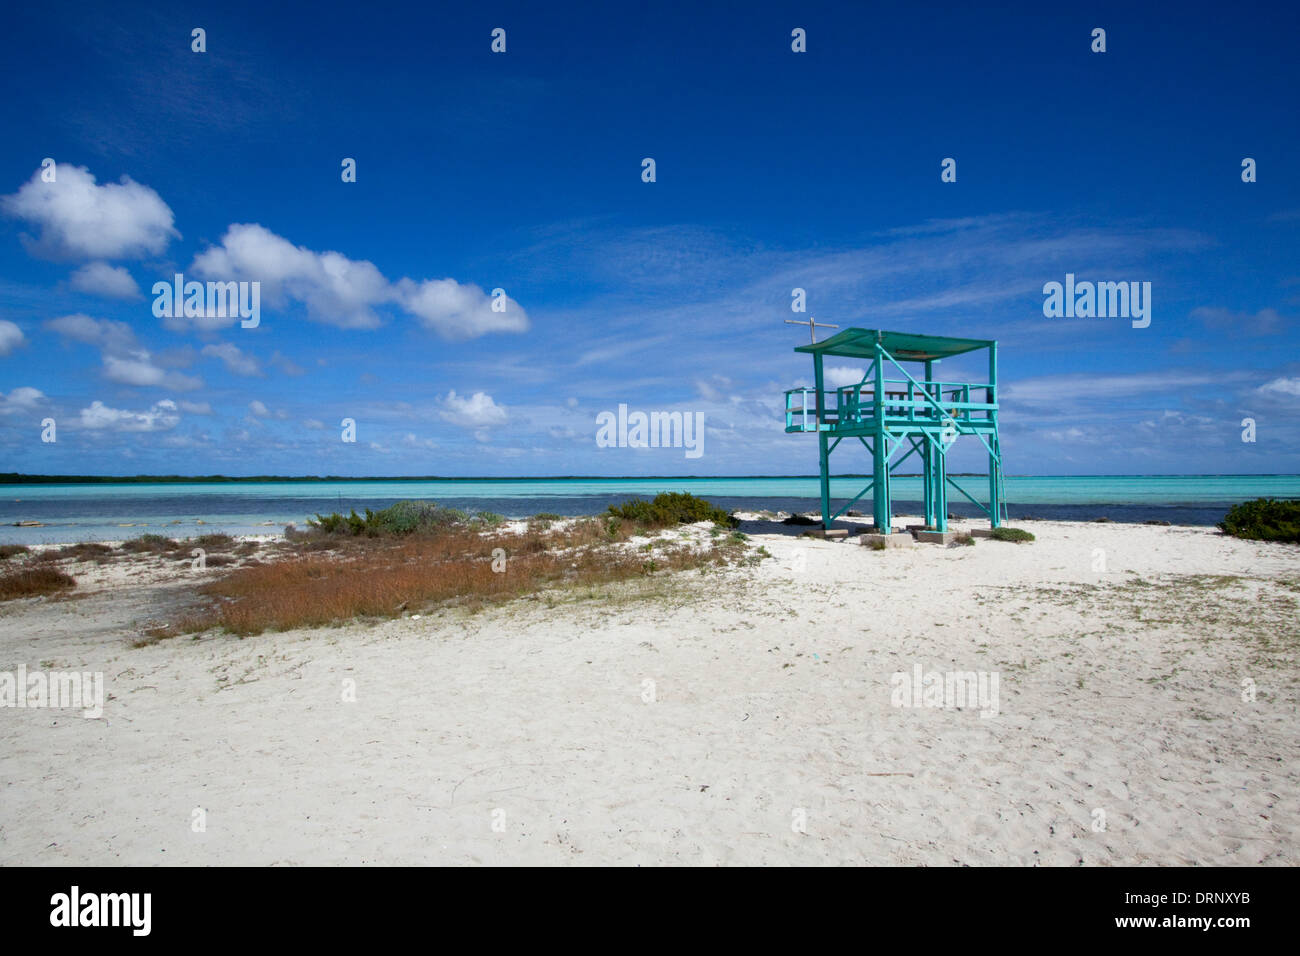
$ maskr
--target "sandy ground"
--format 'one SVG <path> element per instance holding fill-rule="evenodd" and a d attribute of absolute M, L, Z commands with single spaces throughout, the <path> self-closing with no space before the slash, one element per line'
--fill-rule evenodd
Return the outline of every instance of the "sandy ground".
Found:
<path fill-rule="evenodd" d="M 1300 864 L 1300 548 L 1235 541 L 1209 529 L 1020 521 L 1039 538 L 1029 546 L 981 540 L 975 547 L 920 546 L 888 551 L 795 537 L 792 529 L 754 520 L 745 527 L 774 556 L 757 566 L 660 581 L 650 596 L 610 602 L 527 600 L 488 609 L 243 639 L 216 635 L 131 647 L 143 628 L 192 595 L 195 573 L 152 565 L 77 566 L 80 597 L 0 604 L 0 669 L 102 670 L 109 697 L 101 720 L 68 710 L 0 709 L 0 862 L 11 864 L 1045 864 Z M 977 708 L 892 706 L 891 675 L 921 669 L 997 674 L 998 714 L 982 718 Z"/>

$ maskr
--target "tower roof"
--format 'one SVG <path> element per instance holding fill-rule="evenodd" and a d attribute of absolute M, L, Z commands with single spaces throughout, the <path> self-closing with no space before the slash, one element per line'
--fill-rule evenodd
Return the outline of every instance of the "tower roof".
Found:
<path fill-rule="evenodd" d="M 880 343 L 891 356 L 900 361 L 929 361 L 953 356 L 995 345 L 996 341 L 946 337 L 901 332 L 848 328 L 816 344 L 797 346 L 794 351 L 858 358 L 874 359 L 876 343 Z"/>

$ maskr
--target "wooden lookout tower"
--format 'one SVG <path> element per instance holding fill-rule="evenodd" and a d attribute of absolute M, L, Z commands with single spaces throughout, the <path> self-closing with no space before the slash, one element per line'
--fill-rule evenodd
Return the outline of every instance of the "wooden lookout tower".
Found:
<path fill-rule="evenodd" d="M 815 432 L 819 440 L 821 509 L 824 529 L 871 491 L 876 533 L 891 533 L 891 475 L 914 454 L 920 458 L 926 527 L 946 532 L 948 491 L 950 485 L 987 514 L 993 527 L 999 527 L 1005 517 L 1003 473 L 998 429 L 997 342 L 993 341 L 849 328 L 823 341 L 796 347 L 795 351 L 812 354 L 815 386 L 785 391 L 785 432 Z M 829 457 L 845 438 L 860 440 L 873 457 L 872 482 L 837 511 L 831 514 Z M 960 436 L 972 436 L 984 446 L 988 456 L 988 505 L 974 498 L 947 473 L 947 453 Z M 936 367 L 943 359 L 983 349 L 988 353 L 988 381 L 974 383 L 942 381 L 936 377 Z M 824 384 L 824 360 L 827 356 L 866 360 L 870 365 L 860 383 L 827 390 Z M 904 364 L 911 364 L 916 375 L 909 373 Z"/>

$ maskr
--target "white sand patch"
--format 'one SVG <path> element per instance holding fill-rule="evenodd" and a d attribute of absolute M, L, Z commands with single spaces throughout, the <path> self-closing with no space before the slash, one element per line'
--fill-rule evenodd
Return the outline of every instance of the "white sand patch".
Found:
<path fill-rule="evenodd" d="M 1300 645 L 1296 609 L 1300 548 L 1235 541 L 1207 529 L 1017 521 L 1039 537 L 1035 544 L 884 550 L 796 537 L 804 529 L 755 520 L 743 529 L 774 556 L 755 567 L 670 578 L 652 601 L 558 603 L 526 599 L 471 615 L 436 611 L 395 621 L 250 637 L 181 638 L 134 650 L 141 625 L 190 595 L 196 577 L 136 563 L 84 566 L 90 598 L 0 604 L 0 670 L 39 666 L 104 672 L 109 700 L 99 721 L 68 711 L 0 709 L 0 862 L 21 864 L 656 863 L 723 864 L 1300 864 Z M 999 713 L 891 706 L 891 674 L 923 669 L 999 673 Z M 206 811 L 206 832 L 192 832 L 195 808 Z M 1245 679 L 1255 681 L 1256 700 L 1241 699 Z"/>

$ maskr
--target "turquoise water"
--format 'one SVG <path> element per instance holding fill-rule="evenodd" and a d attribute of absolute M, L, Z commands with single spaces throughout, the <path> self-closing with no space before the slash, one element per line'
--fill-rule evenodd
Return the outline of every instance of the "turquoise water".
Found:
<path fill-rule="evenodd" d="M 180 536 L 222 530 L 239 533 L 276 532 L 286 523 L 303 524 L 314 512 L 382 507 L 402 498 L 431 499 L 468 510 L 490 510 L 513 517 L 547 511 L 568 514 L 599 513 L 610 503 L 666 491 L 687 491 L 713 500 L 727 508 L 816 510 L 819 492 L 817 477 L 722 478 L 588 478 L 566 479 L 365 480 L 213 483 L 103 483 L 0 486 L 0 542 L 34 543 L 123 538 L 149 532 Z M 1011 516 L 1084 520 L 1103 515 L 1118 521 L 1165 520 L 1185 524 L 1213 524 L 1232 503 L 1263 496 L 1300 498 L 1300 476 L 1167 476 L 1007 477 L 1006 495 Z M 894 479 L 895 512 L 914 514 L 922 493 L 919 479 L 903 477 Z M 840 504 L 860 492 L 867 478 L 833 478 L 832 497 Z M 978 500 L 987 498 L 987 478 L 955 478 Z M 974 508 L 952 490 L 949 503 L 955 513 L 975 514 Z M 16 527 L 17 522 L 39 522 L 42 527 Z"/>

